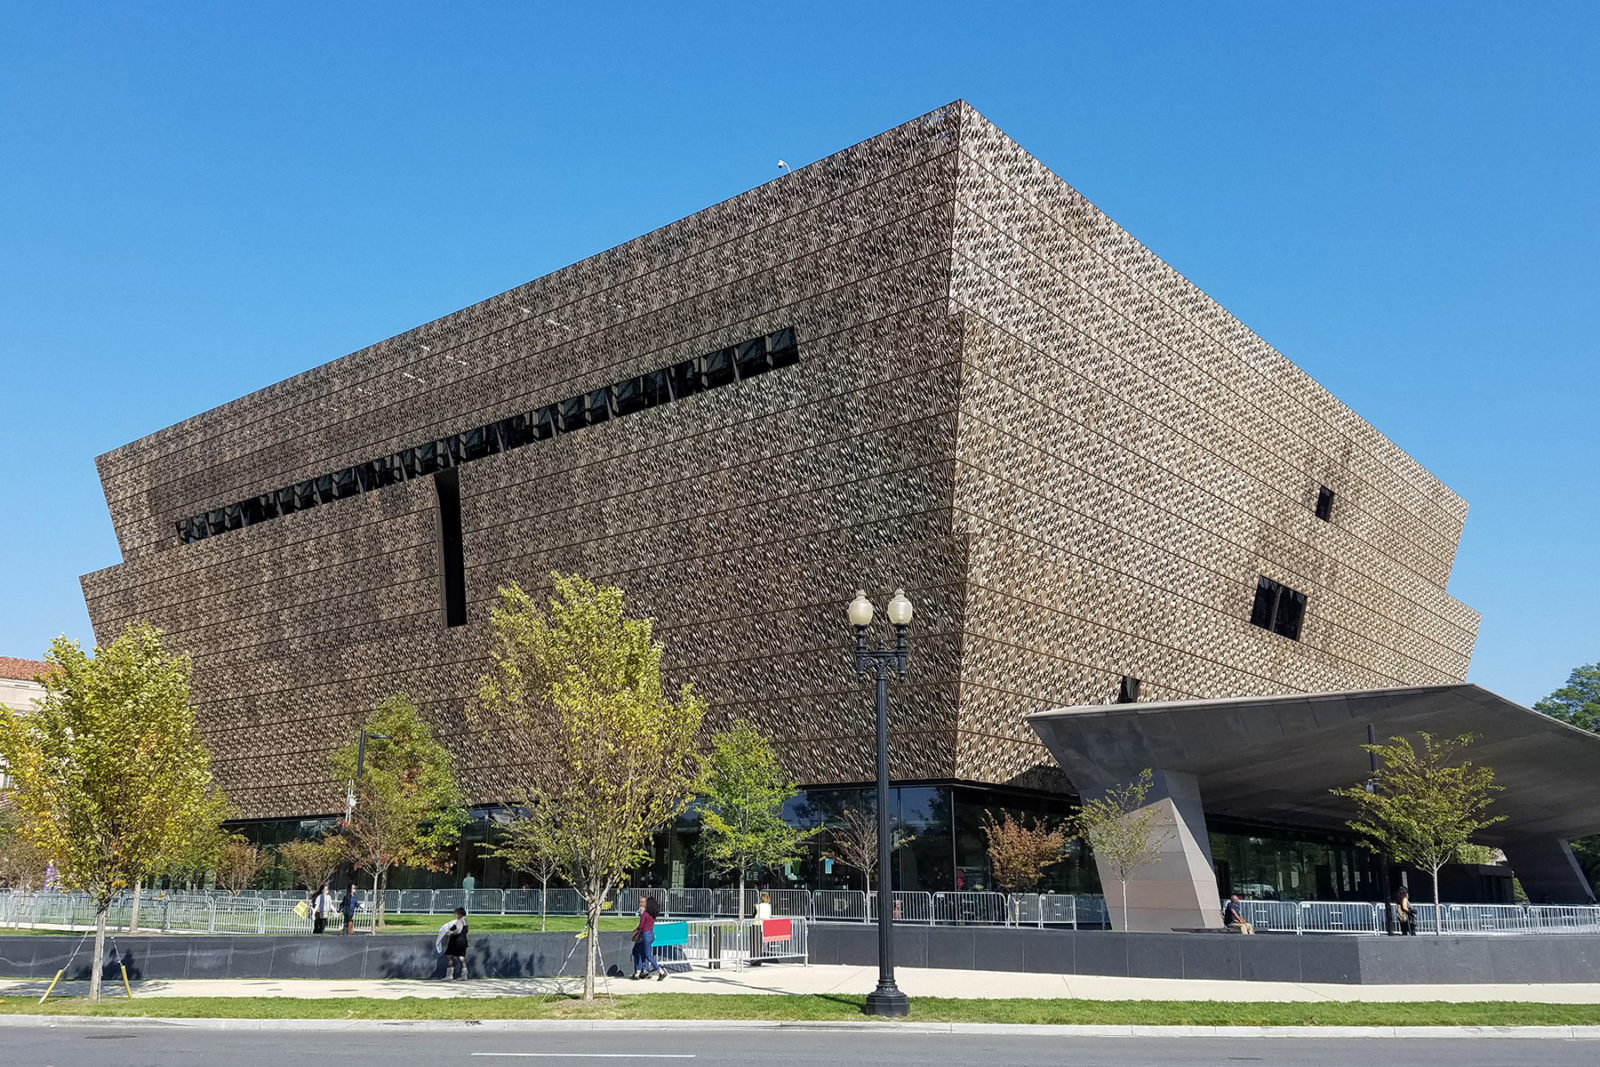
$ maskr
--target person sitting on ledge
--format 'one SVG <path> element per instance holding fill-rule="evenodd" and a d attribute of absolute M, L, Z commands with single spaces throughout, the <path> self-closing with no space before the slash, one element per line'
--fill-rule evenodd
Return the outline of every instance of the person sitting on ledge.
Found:
<path fill-rule="evenodd" d="M 1233 892 L 1223 911 L 1223 920 L 1225 929 L 1231 932 L 1243 934 L 1254 934 L 1254 929 L 1252 924 L 1244 919 L 1241 906 L 1241 897 L 1239 893 Z"/>

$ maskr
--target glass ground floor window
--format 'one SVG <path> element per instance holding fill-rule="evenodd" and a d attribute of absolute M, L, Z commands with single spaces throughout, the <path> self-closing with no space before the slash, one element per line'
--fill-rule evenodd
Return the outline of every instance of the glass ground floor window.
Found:
<path fill-rule="evenodd" d="M 1385 864 L 1374 854 L 1360 847 L 1352 835 L 1208 819 L 1209 838 L 1220 897 L 1235 892 L 1248 899 L 1274 900 L 1379 901 L 1388 898 Z"/>

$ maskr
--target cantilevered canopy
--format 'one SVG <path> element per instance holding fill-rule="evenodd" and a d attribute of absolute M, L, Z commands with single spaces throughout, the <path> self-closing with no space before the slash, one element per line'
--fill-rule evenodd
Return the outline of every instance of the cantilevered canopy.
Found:
<path fill-rule="evenodd" d="M 1462 685 L 1210 700 L 1067 707 L 1031 715 L 1029 721 L 1066 772 L 1084 791 L 1104 788 L 1134 777 L 1144 768 L 1194 775 L 1207 813 L 1261 821 L 1343 829 L 1353 813 L 1351 805 L 1329 794 L 1332 788 L 1362 783 L 1369 775 L 1369 757 L 1361 748 L 1371 723 L 1380 741 L 1395 736 L 1477 734 L 1468 759 L 1492 768 L 1501 787 L 1491 812 L 1508 817 L 1481 835 L 1485 843 L 1501 846 L 1531 837 L 1569 839 L 1600 832 L 1600 737 L 1549 718 L 1474 685 Z"/>

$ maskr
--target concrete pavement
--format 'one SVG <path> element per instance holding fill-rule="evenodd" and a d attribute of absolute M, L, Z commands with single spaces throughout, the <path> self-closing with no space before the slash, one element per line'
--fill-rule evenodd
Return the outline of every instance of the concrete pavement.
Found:
<path fill-rule="evenodd" d="M 897 971 L 898 985 L 910 996 L 969 999 L 1032 998 L 1270 1002 L 1459 1002 L 1503 1001 L 1582 1004 L 1600 1004 L 1600 984 L 1359 985 L 1139 978 L 904 968 Z M 581 978 L 474 979 L 463 981 L 365 980 L 165 980 L 134 983 L 135 998 L 167 996 L 328 998 L 343 997 L 404 998 L 530 996 L 571 994 L 581 991 Z M 876 967 L 770 964 L 746 970 L 698 970 L 674 973 L 664 981 L 609 978 L 600 980 L 598 990 L 607 995 L 647 995 L 663 993 L 802 995 L 867 993 L 876 985 Z M 48 983 L 38 980 L 0 980 L 0 997 L 40 997 Z M 87 982 L 62 982 L 56 995 L 79 995 L 87 989 Z M 121 995 L 120 983 L 107 983 L 107 995 Z"/>

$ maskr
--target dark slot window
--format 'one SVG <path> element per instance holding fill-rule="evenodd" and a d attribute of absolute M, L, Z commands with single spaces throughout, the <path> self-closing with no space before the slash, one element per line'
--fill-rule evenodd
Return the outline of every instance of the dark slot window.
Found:
<path fill-rule="evenodd" d="M 1252 624 L 1269 630 L 1291 639 L 1299 640 L 1306 601 L 1305 595 L 1268 578 L 1263 576 L 1258 579 L 1251 619 Z"/>
<path fill-rule="evenodd" d="M 470 461 L 478 459 L 498 451 L 499 447 L 498 436 L 492 426 L 475 428 L 461 435 L 461 461 Z"/>
<path fill-rule="evenodd" d="M 667 368 L 648 372 L 641 377 L 641 387 L 646 399 L 647 406 L 652 406 L 669 403 L 672 399 L 670 387 L 670 372 Z"/>
<path fill-rule="evenodd" d="M 506 450 L 520 447 L 532 441 L 532 432 L 528 414 L 519 414 L 499 421 L 495 425 L 501 450 Z"/>
<path fill-rule="evenodd" d="M 735 349 L 726 348 L 704 355 L 703 360 L 703 378 L 706 389 L 714 388 L 729 384 L 736 380 L 735 363 Z"/>
<path fill-rule="evenodd" d="M 700 392 L 704 386 L 699 360 L 695 358 L 678 363 L 670 368 L 671 385 L 672 395 L 675 400 L 680 400 Z"/>
<path fill-rule="evenodd" d="M 1124 675 L 1121 679 L 1116 704 L 1128 704 L 1137 702 L 1141 684 L 1140 679 Z"/>
<path fill-rule="evenodd" d="M 736 358 L 739 377 L 743 379 L 750 378 L 770 370 L 764 336 L 743 342 L 737 346 Z"/>
<path fill-rule="evenodd" d="M 442 596 L 446 627 L 464 626 L 466 620 L 466 598 L 465 594 L 459 471 L 452 468 L 435 474 L 434 478 L 438 500 Z"/>
<path fill-rule="evenodd" d="M 433 476 L 471 461 L 662 404 L 798 362 L 798 348 L 793 327 L 788 328 L 609 385 L 494 422 L 215 509 L 175 522 L 178 536 L 184 543 L 424 476 Z M 1325 518 L 1323 502 L 1318 504 L 1319 514 Z M 1330 504 L 1332 491 L 1323 489 Z"/>
<path fill-rule="evenodd" d="M 635 377 L 615 384 L 612 388 L 612 393 L 616 414 L 621 416 L 633 413 L 648 406 L 648 401 L 642 385 L 642 378 Z"/>
<path fill-rule="evenodd" d="M 560 419 L 557 426 L 558 432 L 571 432 L 586 425 L 587 396 L 582 394 L 568 398 L 560 402 Z"/>
<path fill-rule="evenodd" d="M 356 495 L 359 491 L 359 487 L 355 468 L 344 468 L 333 475 L 335 499 L 339 499 Z"/>
<path fill-rule="evenodd" d="M 795 336 L 795 331 L 790 327 L 775 332 L 768 336 L 769 362 L 774 368 L 792 365 L 798 361 L 798 348 Z"/>
<path fill-rule="evenodd" d="M 1318 519 L 1325 521 L 1331 521 L 1331 513 L 1334 497 L 1334 491 L 1323 485 L 1319 490 L 1318 497 L 1315 509 L 1315 514 Z"/>

